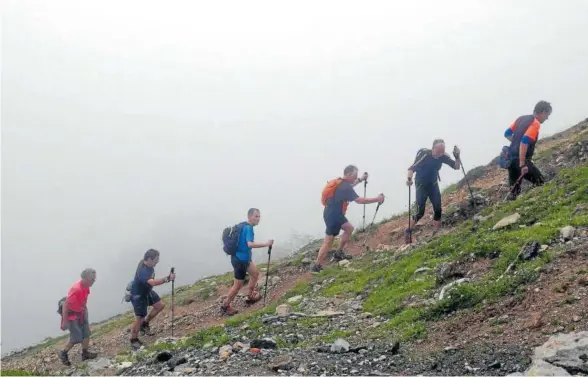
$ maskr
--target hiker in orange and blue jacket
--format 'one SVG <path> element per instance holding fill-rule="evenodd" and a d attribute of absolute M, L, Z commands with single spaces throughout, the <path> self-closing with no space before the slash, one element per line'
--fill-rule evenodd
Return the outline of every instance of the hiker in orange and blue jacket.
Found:
<path fill-rule="evenodd" d="M 551 104 L 545 101 L 541 101 L 536 104 L 532 115 L 525 115 L 517 118 L 513 124 L 505 131 L 504 135 L 511 143 L 509 152 L 511 157 L 508 169 L 509 175 L 509 184 L 511 188 L 511 193 L 508 198 L 513 201 L 520 194 L 521 188 L 521 182 L 523 178 L 535 185 L 540 185 L 544 183 L 544 179 L 540 171 L 531 161 L 539 135 L 540 125 L 548 119 L 552 111 Z"/>

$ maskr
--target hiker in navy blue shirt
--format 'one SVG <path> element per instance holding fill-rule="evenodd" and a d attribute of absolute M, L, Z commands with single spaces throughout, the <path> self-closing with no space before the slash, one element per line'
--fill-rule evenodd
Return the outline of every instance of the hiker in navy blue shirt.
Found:
<path fill-rule="evenodd" d="M 409 227 L 404 230 L 405 243 L 411 243 L 410 233 L 418 221 L 424 216 L 425 210 L 425 205 L 427 198 L 431 201 L 434 212 L 433 220 L 434 224 L 433 237 L 439 230 L 442 211 L 441 195 L 438 183 L 439 179 L 439 172 L 443 163 L 456 170 L 460 169 L 461 165 L 459 148 L 454 147 L 453 153 L 455 160 L 445 153 L 445 144 L 442 139 L 438 139 L 433 142 L 433 149 L 420 149 L 413 164 L 408 170 L 407 185 L 410 186 L 413 184 L 413 174 L 416 173 L 416 200 L 418 208 L 413 220 L 409 219 Z"/>
<path fill-rule="evenodd" d="M 374 198 L 364 198 L 358 196 L 353 187 L 363 181 L 367 180 L 368 176 L 365 172 L 362 178 L 358 178 L 358 169 L 355 165 L 350 165 L 345 168 L 343 177 L 330 180 L 323 189 L 321 201 L 324 206 L 323 218 L 326 226 L 324 242 L 320 249 L 315 263 L 311 272 L 318 273 L 323 270 L 322 266 L 329 250 L 332 246 L 335 238 L 340 232 L 342 228 L 344 232 L 341 236 L 338 253 L 343 254 L 343 250 L 349 240 L 354 229 L 353 225 L 349 222 L 345 216 L 349 202 L 355 202 L 359 204 L 384 203 L 384 195 L 380 194 Z"/>
<path fill-rule="evenodd" d="M 231 256 L 231 261 L 234 271 L 234 283 L 227 295 L 226 299 L 221 306 L 221 313 L 225 315 L 233 315 L 239 312 L 229 306 L 230 304 L 243 286 L 246 275 L 249 272 L 250 278 L 248 285 L 249 293 L 246 300 L 246 304 L 253 304 L 261 299 L 261 294 L 255 289 L 260 275 L 260 271 L 252 260 L 252 248 L 262 248 L 272 246 L 274 242 L 272 239 L 262 243 L 254 241 L 254 232 L 253 227 L 259 224 L 260 218 L 260 211 L 255 208 L 248 209 L 248 221 L 241 229 L 237 251 L 234 256 Z"/>
<path fill-rule="evenodd" d="M 151 331 L 149 324 L 152 319 L 163 310 L 165 306 L 157 293 L 153 291 L 153 287 L 175 280 L 175 274 L 171 273 L 166 277 L 158 279 L 155 278 L 154 267 L 159 261 L 159 251 L 150 248 L 144 255 L 143 259 L 138 265 L 130 292 L 131 296 L 131 300 L 136 318 L 131 330 L 130 344 L 135 350 L 141 347 L 142 343 L 138 338 L 139 330 L 144 335 L 154 335 Z M 151 312 L 147 313 L 149 306 L 152 306 Z"/>

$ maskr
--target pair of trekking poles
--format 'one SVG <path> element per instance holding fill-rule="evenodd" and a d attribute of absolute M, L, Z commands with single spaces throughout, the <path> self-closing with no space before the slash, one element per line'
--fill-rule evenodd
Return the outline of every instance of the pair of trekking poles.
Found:
<path fill-rule="evenodd" d="M 461 169 L 463 173 L 465 182 L 466 182 L 471 199 L 474 210 L 475 212 L 476 205 L 476 201 L 470 184 L 464 167 L 463 162 L 460 157 L 460 161 Z M 411 214 L 411 186 L 408 186 L 409 195 L 408 196 L 408 225 L 409 243 L 412 243 Z"/>

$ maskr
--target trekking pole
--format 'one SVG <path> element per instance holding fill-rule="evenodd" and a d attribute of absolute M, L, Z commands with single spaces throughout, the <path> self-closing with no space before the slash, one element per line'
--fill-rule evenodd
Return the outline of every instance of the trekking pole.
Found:
<path fill-rule="evenodd" d="M 268 248 L 268 261 L 266 273 L 266 278 L 264 292 L 264 307 L 266 303 L 266 301 L 267 292 L 269 273 L 272 247 L 271 244 Z"/>
<path fill-rule="evenodd" d="M 373 225 L 379 208 L 382 203 L 378 203 L 378 204 L 374 213 L 373 219 L 366 232 L 366 237 L 365 235 L 364 241 L 362 245 L 362 248 L 364 248 L 367 242 L 371 229 Z"/>
<path fill-rule="evenodd" d="M 172 291 L 171 310 L 172 314 L 171 319 L 171 332 L 172 338 L 174 335 L 174 306 L 175 286 L 175 280 L 176 279 L 172 280 Z M 175 269 L 176 268 L 172 267 L 171 270 L 170 274 L 173 274 Z"/>
<path fill-rule="evenodd" d="M 363 204 L 363 228 L 365 231 L 365 220 L 366 204 Z M 364 199 L 366 198 L 367 190 L 367 178 L 364 182 Z M 364 172 L 364 175 L 368 173 L 366 172 Z"/>
<path fill-rule="evenodd" d="M 514 191 L 517 186 L 520 185 L 524 176 L 522 173 L 519 178 L 517 180 L 513 186 L 509 191 L 509 192 L 505 198 L 504 197 L 503 202 L 507 202 L 506 201 L 508 198 Z"/>
<path fill-rule="evenodd" d="M 408 229 L 409 239 L 409 243 L 412 243 L 412 239 L 411 220 L 411 186 L 408 186 L 409 193 L 408 198 Z"/>
<path fill-rule="evenodd" d="M 464 166 L 463 167 L 463 162 L 460 157 L 460 163 L 462 171 L 464 175 L 464 179 L 466 182 L 470 195 L 472 200 L 472 204 L 475 210 L 476 204 L 473 192 L 468 179 L 467 178 L 466 172 Z"/>

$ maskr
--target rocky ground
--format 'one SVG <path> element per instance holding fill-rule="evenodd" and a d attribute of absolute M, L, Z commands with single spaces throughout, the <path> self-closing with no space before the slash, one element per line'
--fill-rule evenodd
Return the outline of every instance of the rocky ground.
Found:
<path fill-rule="evenodd" d="M 547 251 L 557 250 L 554 259 L 538 270 L 539 278 L 520 292 L 474 310 L 453 311 L 426 323 L 426 337 L 412 336 L 401 340 L 389 330 L 395 315 L 373 315 L 365 310 L 366 299 L 384 280 L 372 281 L 362 292 L 328 295 L 322 294 L 340 283 L 335 276 L 316 277 L 309 273 L 309 267 L 316 256 L 320 241 L 311 243 L 293 255 L 275 264 L 270 271 L 268 302 L 271 312 L 241 322 L 220 317 L 219 304 L 231 284 L 230 276 L 208 278 L 177 290 L 175 316 L 175 332 L 183 335 L 214 327 L 220 329 L 214 341 L 173 348 L 188 338 L 170 339 L 170 314 L 165 312 L 152 325 L 158 336 L 144 339 L 151 348 L 130 356 L 128 349 L 129 315 L 94 326 L 93 347 L 100 352 L 101 359 L 83 364 L 77 355 L 72 355 L 73 368 L 66 368 L 59 363 L 56 353 L 64 341 L 55 341 L 49 346 L 35 348 L 2 359 L 2 370 L 21 369 L 43 373 L 71 375 L 217 375 L 416 375 L 502 375 L 523 373 L 531 366 L 548 367 L 558 365 L 571 373 L 583 373 L 583 354 L 556 354 L 534 356 L 534 350 L 551 337 L 586 330 L 588 282 L 588 223 L 565 235 L 563 231 L 549 242 L 525 245 L 516 260 L 534 260 Z M 390 219 L 376 226 L 363 246 L 365 233 L 359 232 L 348 249 L 349 259 L 341 260 L 332 254 L 330 263 L 348 275 L 362 279 L 362 271 L 387 267 L 427 246 L 430 241 L 430 210 L 416 233 L 413 246 L 403 246 L 404 217 Z M 474 207 L 463 182 L 444 194 L 443 229 L 439 236 L 451 233 L 459 224 L 473 218 L 473 231 L 494 215 L 483 210 L 503 201 L 505 172 L 491 165 L 470 170 L 468 177 L 476 194 Z M 441 296 L 447 297 L 460 285 L 475 284 L 491 271 L 499 254 L 482 257 L 471 255 L 430 268 L 425 260 L 414 272 L 418 282 L 434 275 L 435 285 L 424 294 L 411 295 L 403 299 L 402 307 L 424 309 L 435 305 Z M 588 121 L 542 142 L 539 148 L 538 164 L 548 178 L 555 177 L 559 169 L 585 165 L 588 154 L 588 139 L 579 137 L 588 129 Z M 518 210 L 500 221 L 505 228 L 539 226 L 527 214 Z M 245 316 L 265 308 L 262 302 L 247 307 L 240 296 L 235 305 Z M 290 294 L 301 284 L 309 284 L 304 296 Z M 588 208 L 579 206 L 573 214 L 582 215 Z M 505 274 L 516 274 L 517 266 L 513 265 Z M 576 343 L 583 344 L 585 333 L 579 333 L 582 340 Z M 276 301 L 284 302 L 273 310 Z"/>

